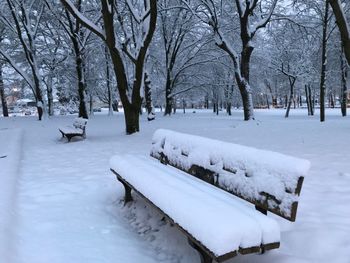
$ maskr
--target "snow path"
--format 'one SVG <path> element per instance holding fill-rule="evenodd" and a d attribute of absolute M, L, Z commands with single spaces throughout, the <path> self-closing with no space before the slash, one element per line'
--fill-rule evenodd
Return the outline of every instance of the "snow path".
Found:
<path fill-rule="evenodd" d="M 12 262 L 13 248 L 12 244 L 13 230 L 12 223 L 16 216 L 16 207 L 15 203 L 17 193 L 18 171 L 19 163 L 21 159 L 22 139 L 23 134 L 21 129 L 9 129 L 5 128 L 0 130 L 0 259 L 6 262 Z"/>
<path fill-rule="evenodd" d="M 34 133 L 26 129 L 24 140 L 24 154 L 21 169 L 18 203 L 19 214 L 18 221 L 18 242 L 17 247 L 18 263 L 52 263 L 89 262 L 93 263 L 116 262 L 141 262 L 156 262 L 154 252 L 148 248 L 146 243 L 128 226 L 126 221 L 121 215 L 117 214 L 119 206 L 116 202 L 121 196 L 117 194 L 118 187 L 114 177 L 110 175 L 108 161 L 113 151 L 110 144 L 104 144 L 94 149 L 89 141 L 80 141 L 69 143 L 58 141 L 59 135 L 56 126 L 46 122 L 37 126 Z"/>

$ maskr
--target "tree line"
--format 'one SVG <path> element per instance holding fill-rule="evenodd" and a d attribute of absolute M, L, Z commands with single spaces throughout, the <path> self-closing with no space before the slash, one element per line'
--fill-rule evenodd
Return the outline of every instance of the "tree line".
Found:
<path fill-rule="evenodd" d="M 346 116 L 348 66 L 350 62 L 349 3 L 341 0 L 189 0 L 54 0 L 5 0 L 0 3 L 0 94 L 4 116 L 8 115 L 6 104 L 5 84 L 19 79 L 25 89 L 29 89 L 34 100 L 44 104 L 48 114 L 52 116 L 54 96 L 58 97 L 61 103 L 77 102 L 80 117 L 88 118 L 93 108 L 93 97 L 109 105 L 110 115 L 118 100 L 123 105 L 126 133 L 131 134 L 139 131 L 139 118 L 142 107 L 146 107 L 149 121 L 154 119 L 154 105 L 164 106 L 164 115 L 171 115 L 180 100 L 185 109 L 186 104 L 201 99 L 204 107 L 209 107 L 210 100 L 216 113 L 223 107 L 230 115 L 232 106 L 243 107 L 244 120 L 254 120 L 254 107 L 286 107 L 285 117 L 289 116 L 291 108 L 307 104 L 308 114 L 313 116 L 315 105 L 320 106 L 320 120 L 324 122 L 326 101 L 333 107 L 339 99 L 342 115 Z"/>

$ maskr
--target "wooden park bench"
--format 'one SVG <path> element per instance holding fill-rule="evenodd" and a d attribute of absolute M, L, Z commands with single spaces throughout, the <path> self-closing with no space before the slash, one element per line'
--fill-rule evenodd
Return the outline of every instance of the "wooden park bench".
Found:
<path fill-rule="evenodd" d="M 76 118 L 72 126 L 68 126 L 60 127 L 59 130 L 61 132 L 62 136 L 62 138 L 65 137 L 69 140 L 68 141 L 69 143 L 71 139 L 76 136 L 80 136 L 84 138 L 85 140 L 86 136 L 86 131 L 87 119 L 81 118 Z"/>
<path fill-rule="evenodd" d="M 111 170 L 125 187 L 125 203 L 133 200 L 131 193 L 132 190 L 154 207 L 172 224 L 185 234 L 188 238 L 189 244 L 199 252 L 202 262 L 221 262 L 240 254 L 256 253 L 278 248 L 280 244 L 280 231 L 278 223 L 272 218 L 266 216 L 268 211 L 291 221 L 295 221 L 298 204 L 298 198 L 301 190 L 304 177 L 307 173 L 310 165 L 308 161 L 276 153 L 191 135 L 165 130 L 157 130 L 153 137 L 151 153 L 152 159 L 144 156 L 126 155 L 113 156 L 110 161 Z"/>

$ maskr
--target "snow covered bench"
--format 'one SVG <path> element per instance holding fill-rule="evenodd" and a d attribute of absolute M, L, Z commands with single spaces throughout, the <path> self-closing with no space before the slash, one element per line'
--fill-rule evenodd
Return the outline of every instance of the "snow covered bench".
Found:
<path fill-rule="evenodd" d="M 71 139 L 76 136 L 80 136 L 84 138 L 86 138 L 86 131 L 87 119 L 81 118 L 76 118 L 72 126 L 70 126 L 60 127 L 59 130 L 61 132 L 62 136 L 62 138 L 65 137 L 69 140 L 68 141 L 69 143 Z"/>
<path fill-rule="evenodd" d="M 188 238 L 190 245 L 200 253 L 201 262 L 224 261 L 239 254 L 255 253 L 278 248 L 280 243 L 280 233 L 279 226 L 275 220 L 266 216 L 269 211 L 291 221 L 295 221 L 298 201 L 304 177 L 307 173 L 310 165 L 308 161 L 276 153 L 166 130 L 157 130 L 153 137 L 151 155 L 154 159 L 141 156 L 121 155 L 112 157 L 110 163 L 111 171 L 116 174 L 117 178 L 125 187 L 125 202 L 132 201 L 132 189 L 152 205 L 174 225 L 178 227 Z M 243 201 L 237 197 L 244 199 L 250 203 Z M 248 203 L 254 204 L 256 209 Z"/>

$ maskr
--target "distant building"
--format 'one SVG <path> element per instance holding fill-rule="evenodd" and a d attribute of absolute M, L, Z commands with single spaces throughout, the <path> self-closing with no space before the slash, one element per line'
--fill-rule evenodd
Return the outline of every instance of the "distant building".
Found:
<path fill-rule="evenodd" d="M 36 102 L 34 100 L 28 99 L 19 99 L 16 101 L 16 105 L 18 106 L 25 107 L 25 106 L 30 107 L 34 107 L 36 106 Z"/>

